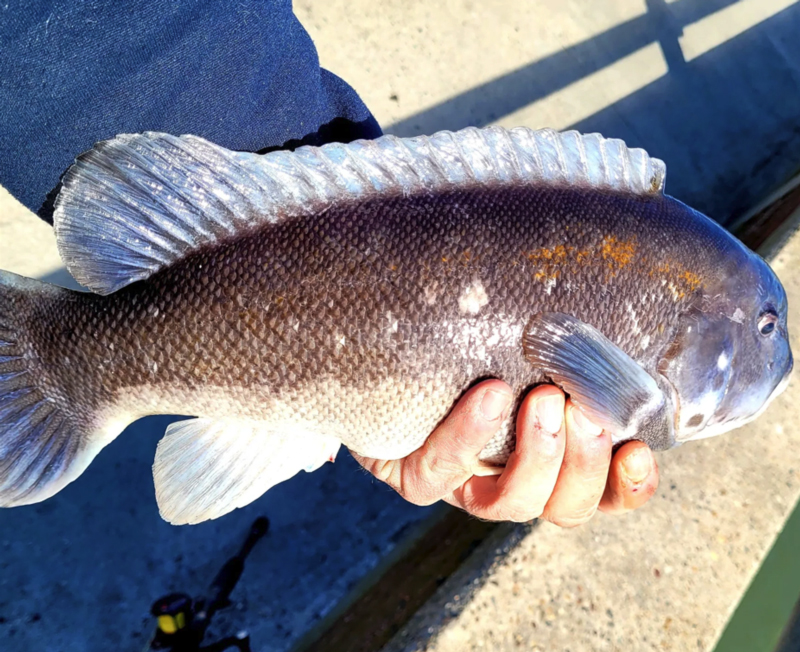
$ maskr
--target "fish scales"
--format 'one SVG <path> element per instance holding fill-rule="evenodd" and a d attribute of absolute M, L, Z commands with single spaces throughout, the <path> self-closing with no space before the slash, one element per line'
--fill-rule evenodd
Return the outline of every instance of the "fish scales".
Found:
<path fill-rule="evenodd" d="M 597 135 L 489 128 L 408 139 L 389 138 L 258 156 L 229 152 L 200 139 L 153 134 L 120 136 L 83 155 L 65 177 L 55 214 L 56 239 L 68 269 L 94 292 L 77 293 L 0 272 L 0 506 L 22 505 L 45 499 L 79 476 L 99 450 L 139 416 L 164 413 L 198 417 L 171 425 L 157 449 L 154 475 L 160 511 L 172 523 L 196 523 L 246 505 L 278 482 L 332 460 L 341 444 L 369 458 L 398 459 L 418 449 L 467 388 L 485 377 L 508 381 L 519 402 L 536 383 L 555 382 L 617 442 L 637 437 L 657 449 L 730 430 L 756 417 L 787 384 L 793 364 L 786 331 L 786 294 L 769 266 L 711 220 L 663 193 L 663 163 Z M 514 409 L 481 454 L 476 473 L 497 473 L 514 449 Z"/>
<path fill-rule="evenodd" d="M 261 228 L 188 256 L 153 276 L 108 297 L 85 295 L 43 304 L 31 313 L 29 347 L 37 352 L 50 392 L 62 387 L 63 400 L 100 416 L 123 409 L 135 416 L 154 413 L 200 414 L 211 417 L 243 415 L 257 420 L 280 413 L 282 421 L 322 427 L 359 453 L 383 459 L 404 456 L 417 448 L 464 390 L 481 377 L 502 377 L 517 392 L 545 379 L 524 357 L 520 338 L 525 325 L 537 312 L 566 312 L 595 326 L 650 370 L 672 338 L 678 317 L 700 294 L 682 275 L 704 276 L 719 263 L 704 253 L 719 251 L 716 229 L 697 225 L 681 205 L 665 198 L 645 199 L 577 191 L 476 187 L 413 197 L 379 197 Z M 513 449 L 512 417 L 501 434 L 487 446 L 483 458 L 502 464 Z M 464 295 L 486 294 L 465 309 Z M 49 324 L 70 325 L 56 334 Z M 663 260 L 674 261 L 668 271 Z"/>

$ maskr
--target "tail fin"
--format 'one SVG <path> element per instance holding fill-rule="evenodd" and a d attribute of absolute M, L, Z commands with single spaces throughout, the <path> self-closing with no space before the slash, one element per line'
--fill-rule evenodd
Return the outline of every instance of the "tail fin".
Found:
<path fill-rule="evenodd" d="M 48 299 L 50 295 L 70 291 L 0 271 L 0 506 L 9 507 L 39 502 L 53 495 L 80 475 L 102 446 L 87 446 L 87 439 L 66 412 L 63 400 L 48 394 L 47 383 L 35 377 L 31 366 L 36 357 L 27 340 L 24 324 L 34 302 Z"/>

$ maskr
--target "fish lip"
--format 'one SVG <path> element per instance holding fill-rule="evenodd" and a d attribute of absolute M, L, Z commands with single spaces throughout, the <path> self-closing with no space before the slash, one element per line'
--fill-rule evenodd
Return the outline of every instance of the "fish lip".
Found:
<path fill-rule="evenodd" d="M 766 402 L 767 405 L 771 402 L 785 391 L 790 383 L 794 372 L 794 362 L 793 355 L 790 359 L 788 368 L 779 384 L 776 387 Z"/>

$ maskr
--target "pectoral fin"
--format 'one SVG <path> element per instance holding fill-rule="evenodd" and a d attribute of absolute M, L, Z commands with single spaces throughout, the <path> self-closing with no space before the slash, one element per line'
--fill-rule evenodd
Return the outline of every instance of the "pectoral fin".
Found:
<path fill-rule="evenodd" d="M 192 419 L 172 424 L 158 446 L 153 469 L 157 500 L 162 517 L 174 525 L 193 524 L 220 517 L 255 500 L 273 486 L 292 477 L 301 470 L 314 471 L 328 461 L 333 461 L 341 444 L 339 439 L 311 432 L 297 432 L 276 428 L 273 424 L 235 419 Z"/>
<path fill-rule="evenodd" d="M 636 439 L 644 441 L 653 449 L 660 450 L 674 446 L 673 409 L 669 400 L 651 375 L 633 359 L 592 326 L 563 313 L 544 313 L 532 319 L 523 336 L 523 345 L 527 358 L 570 395 L 572 399 L 591 420 L 612 434 L 614 442 Z"/>

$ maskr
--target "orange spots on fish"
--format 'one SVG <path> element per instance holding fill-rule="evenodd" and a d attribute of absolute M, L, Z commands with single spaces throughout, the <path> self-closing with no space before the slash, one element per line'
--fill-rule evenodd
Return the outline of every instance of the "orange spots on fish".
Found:
<path fill-rule="evenodd" d="M 695 273 L 688 271 L 684 271 L 681 276 L 681 277 L 686 283 L 690 291 L 696 290 L 701 284 L 701 278 Z"/>
<path fill-rule="evenodd" d="M 623 267 L 629 264 L 633 258 L 636 252 L 636 241 L 632 239 L 625 241 L 621 241 L 611 235 L 604 239 L 601 245 L 601 254 L 603 259 L 612 266 L 619 268 Z"/>
<path fill-rule="evenodd" d="M 701 275 L 686 269 L 677 263 L 667 261 L 665 262 L 660 262 L 649 270 L 649 275 L 651 278 L 656 277 L 661 278 L 662 282 L 672 293 L 673 297 L 677 300 L 682 300 L 689 294 L 693 293 L 704 284 Z"/>
<path fill-rule="evenodd" d="M 558 278 L 561 274 L 560 270 L 545 271 L 541 270 L 534 274 L 534 280 L 538 281 L 543 282 L 553 281 Z"/>
<path fill-rule="evenodd" d="M 542 261 L 560 262 L 566 260 L 567 257 L 575 248 L 563 245 L 558 245 L 551 248 L 543 248 L 530 252 L 526 253 L 526 257 L 532 261 Z"/>
<path fill-rule="evenodd" d="M 562 245 L 557 245 L 550 248 L 541 248 L 537 250 L 529 252 L 523 252 L 526 259 L 535 264 L 534 280 L 544 284 L 548 289 L 548 294 L 564 269 L 569 266 L 571 254 L 575 251 L 574 247 Z"/>

